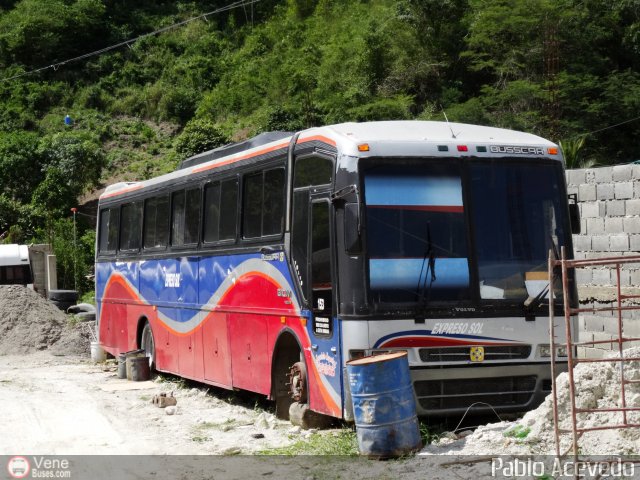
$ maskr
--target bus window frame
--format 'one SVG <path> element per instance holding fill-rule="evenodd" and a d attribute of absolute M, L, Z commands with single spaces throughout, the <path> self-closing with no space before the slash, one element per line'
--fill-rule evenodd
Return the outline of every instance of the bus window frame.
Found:
<path fill-rule="evenodd" d="M 202 226 L 203 216 L 203 186 L 202 182 L 198 181 L 196 182 L 182 183 L 179 187 L 170 189 L 168 193 L 170 194 L 169 221 L 169 240 L 168 251 L 174 251 L 179 252 L 193 250 L 198 250 L 201 244 L 201 240 L 203 233 Z M 199 221 L 198 232 L 196 236 L 196 242 L 192 243 L 186 243 L 177 245 L 173 243 L 174 240 L 173 229 L 174 211 L 173 207 L 174 201 L 174 197 L 175 193 L 184 192 L 185 222 L 186 220 L 187 196 L 187 192 L 192 190 L 198 190 L 200 200 L 198 205 L 199 211 L 197 217 Z"/>
<path fill-rule="evenodd" d="M 201 229 L 200 244 L 202 249 L 212 249 L 217 247 L 232 246 L 238 242 L 239 218 L 241 211 L 241 183 L 240 174 L 235 174 L 228 176 L 212 177 L 207 179 L 202 185 L 201 204 Z M 236 203 L 235 230 L 233 238 L 226 239 L 209 242 L 205 241 L 205 224 L 206 214 L 205 195 L 207 187 L 213 184 L 218 183 L 220 187 L 220 206 L 222 203 L 222 184 L 234 180 L 236 183 Z M 223 216 L 220 214 L 218 221 L 220 229 L 221 217 Z"/>
<path fill-rule="evenodd" d="M 238 212 L 238 219 L 236 231 L 237 237 L 243 245 L 254 245 L 264 243 L 276 243 L 284 238 L 285 228 L 285 219 L 287 211 L 287 204 L 290 200 L 287 197 L 287 166 L 281 161 L 267 164 L 258 169 L 253 168 L 242 172 L 239 179 Z M 259 173 L 262 177 L 262 199 L 264 199 L 264 181 L 266 172 L 270 171 L 278 169 L 283 170 L 283 182 L 282 197 L 283 199 L 282 224 L 280 233 L 254 237 L 244 237 L 244 222 L 245 214 L 244 203 L 245 181 L 247 177 L 255 176 Z M 263 211 L 261 209 L 260 227 L 262 233 Z"/>

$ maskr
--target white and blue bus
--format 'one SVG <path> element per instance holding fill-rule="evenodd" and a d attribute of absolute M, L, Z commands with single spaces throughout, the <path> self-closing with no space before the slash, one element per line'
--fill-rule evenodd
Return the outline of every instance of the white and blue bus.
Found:
<path fill-rule="evenodd" d="M 146 181 L 111 185 L 100 198 L 96 266 L 99 331 L 101 345 L 112 354 L 144 348 L 154 368 L 216 386 L 257 392 L 275 400 L 277 415 L 287 419 L 290 403 L 338 418 L 352 419 L 344 362 L 368 354 L 407 349 L 419 415 L 458 414 L 473 406 L 473 411 L 523 411 L 537 406 L 551 388 L 548 312 L 548 254 L 563 247 L 572 255 L 572 233 L 562 157 L 557 145 L 534 135 L 502 129 L 453 123 L 410 121 L 335 124 L 294 133 L 273 132 L 186 159 L 175 172 Z M 566 362 L 566 351 L 559 347 L 557 360 Z"/>

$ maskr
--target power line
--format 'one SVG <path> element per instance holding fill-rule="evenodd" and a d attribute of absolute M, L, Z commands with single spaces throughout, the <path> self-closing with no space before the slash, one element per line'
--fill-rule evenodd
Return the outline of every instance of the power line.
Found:
<path fill-rule="evenodd" d="M 241 7 L 245 7 L 259 2 L 261 0 L 238 0 L 238 1 L 217 9 L 176 23 L 122 42 L 91 52 L 29 71 L 12 76 L 0 79 L 0 82 L 6 82 L 51 69 L 56 70 L 65 65 L 99 55 L 124 46 L 130 46 L 142 39 L 162 33 L 179 27 L 199 19 L 206 19 L 210 16 Z"/>
<path fill-rule="evenodd" d="M 592 131 L 572 137 L 572 139 L 581 137 L 585 136 L 585 137 L 595 133 L 597 133 L 610 129 L 629 123 L 639 120 L 640 120 L 640 116 L 615 124 Z"/>

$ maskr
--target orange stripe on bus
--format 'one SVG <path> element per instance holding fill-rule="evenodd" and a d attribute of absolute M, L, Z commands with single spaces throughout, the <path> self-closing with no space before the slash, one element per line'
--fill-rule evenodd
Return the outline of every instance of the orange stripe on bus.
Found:
<path fill-rule="evenodd" d="M 106 194 L 104 194 L 100 197 L 101 199 L 106 198 L 107 198 L 119 195 L 133 191 L 143 188 L 143 185 L 136 185 L 129 187 Z"/>
<path fill-rule="evenodd" d="M 318 141 L 329 144 L 335 147 L 337 143 L 333 140 L 327 137 L 320 135 L 316 135 L 314 136 L 306 137 L 299 139 L 297 143 L 299 144 L 308 142 L 313 141 Z"/>
<path fill-rule="evenodd" d="M 233 158 L 213 164 L 196 167 L 192 170 L 192 173 L 197 173 L 205 171 L 223 166 L 243 160 L 281 149 L 285 148 L 289 145 L 289 141 L 285 143 L 282 143 L 253 152 L 237 157 Z"/>

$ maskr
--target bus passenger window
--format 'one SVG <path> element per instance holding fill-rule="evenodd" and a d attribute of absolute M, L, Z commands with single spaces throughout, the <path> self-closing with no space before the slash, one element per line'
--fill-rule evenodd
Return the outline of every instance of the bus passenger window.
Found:
<path fill-rule="evenodd" d="M 217 242 L 220 238 L 219 223 L 220 225 L 220 182 L 216 182 L 205 187 L 204 226 L 204 242 L 209 243 Z"/>
<path fill-rule="evenodd" d="M 282 233 L 284 216 L 284 169 L 275 169 L 265 172 L 263 208 L 263 229 L 262 234 L 263 236 L 279 234 Z"/>
<path fill-rule="evenodd" d="M 177 246 L 197 244 L 199 235 L 200 203 L 200 188 L 185 191 L 181 191 L 173 193 L 172 210 L 172 245 Z"/>
<path fill-rule="evenodd" d="M 100 226 L 98 248 L 100 253 L 115 253 L 117 246 L 119 223 L 119 208 L 101 209 L 100 216 Z"/>
<path fill-rule="evenodd" d="M 297 159 L 295 164 L 294 181 L 294 188 L 305 187 L 313 185 L 319 185 L 332 184 L 333 163 L 329 159 L 322 157 L 312 156 Z"/>
<path fill-rule="evenodd" d="M 220 223 L 220 240 L 226 240 L 235 239 L 236 235 L 237 223 L 238 197 L 238 182 L 236 178 L 221 182 L 221 189 L 220 210 L 221 214 Z"/>
<path fill-rule="evenodd" d="M 122 207 L 120 247 L 120 250 L 127 251 L 134 251 L 138 250 L 140 246 L 141 222 L 141 202 L 128 203 Z"/>
<path fill-rule="evenodd" d="M 162 248 L 167 246 L 169 234 L 169 200 L 167 196 L 148 199 L 145 203 L 144 218 L 144 242 L 143 244 L 145 249 L 158 248 Z"/>
<path fill-rule="evenodd" d="M 261 236 L 262 196 L 262 172 L 245 177 L 244 183 L 243 202 L 243 234 L 244 238 L 256 238 Z"/>

